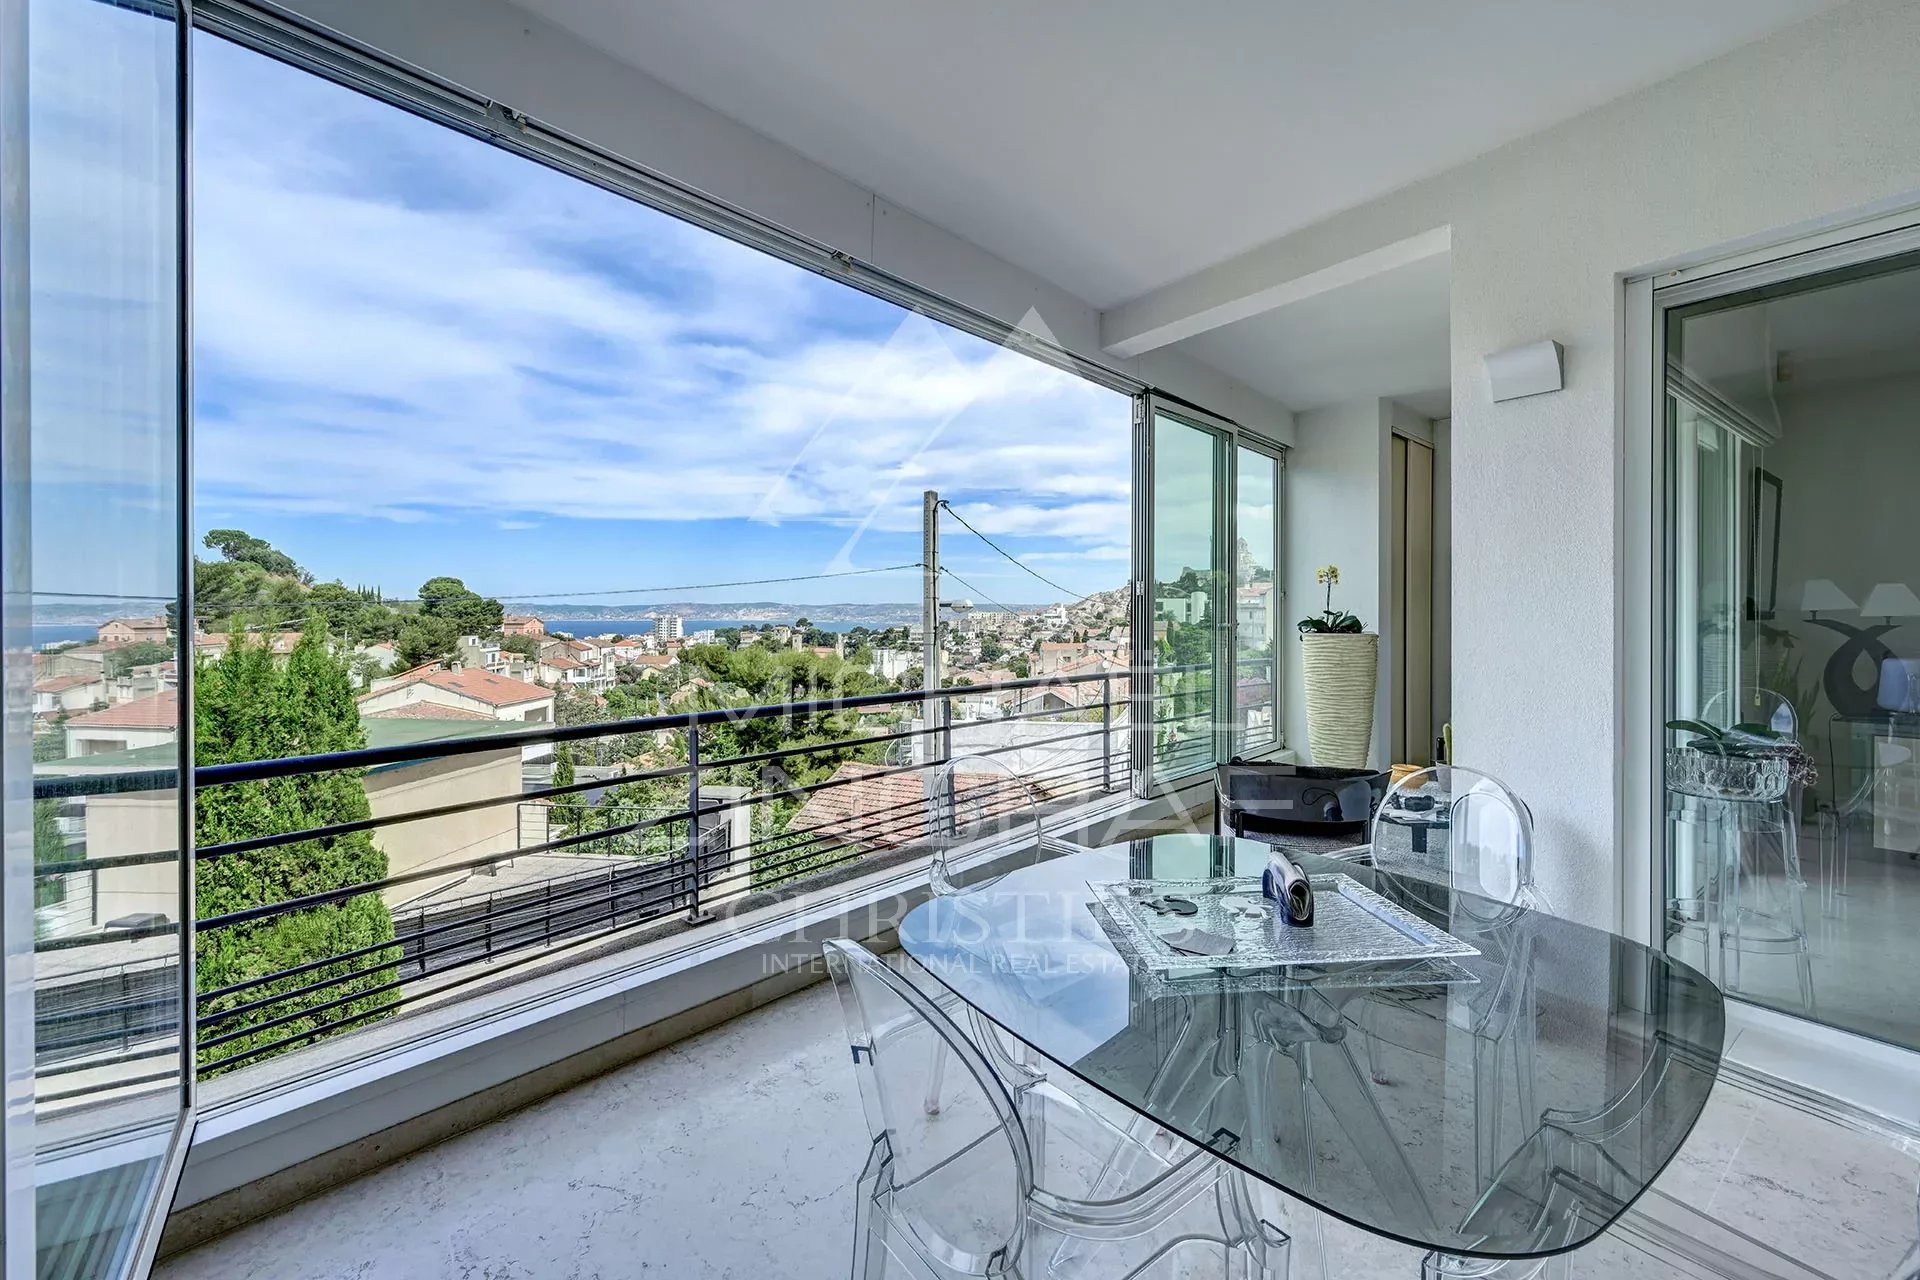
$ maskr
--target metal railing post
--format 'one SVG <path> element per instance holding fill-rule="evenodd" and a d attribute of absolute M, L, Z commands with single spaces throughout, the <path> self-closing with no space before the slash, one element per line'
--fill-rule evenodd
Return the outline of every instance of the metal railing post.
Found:
<path fill-rule="evenodd" d="M 688 812 L 687 855 L 690 871 L 689 909 L 686 919 L 689 924 L 701 924 L 710 922 L 716 917 L 702 909 L 700 899 L 701 879 L 699 823 L 701 806 L 700 785 L 699 723 L 692 720 L 688 726 Z"/>
<path fill-rule="evenodd" d="M 1110 676 L 1102 676 L 1102 791 L 1108 793 L 1112 792 L 1112 745 L 1111 740 L 1112 718 L 1112 697 Z"/>
<path fill-rule="evenodd" d="M 952 743 L 952 696 L 942 696 L 940 700 L 940 764 L 944 766 L 950 764 L 953 758 Z M 951 771 L 945 775 L 944 815 L 945 835 L 949 837 L 957 836 L 958 828 L 957 799 L 957 778 Z"/>

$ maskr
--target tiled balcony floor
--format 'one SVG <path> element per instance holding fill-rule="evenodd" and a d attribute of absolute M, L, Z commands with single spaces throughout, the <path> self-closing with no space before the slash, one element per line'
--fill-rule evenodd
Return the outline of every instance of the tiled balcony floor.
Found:
<path fill-rule="evenodd" d="M 821 984 L 461 1137 L 449 1141 L 161 1264 L 161 1280 L 547 1280 L 634 1277 L 824 1280 L 848 1274 L 851 1185 L 867 1146 L 837 1003 Z M 1918 1149 L 1880 1135 L 1865 1135 L 1723 1082 L 1685 1150 L 1658 1185 L 1675 1199 L 1835 1280 L 1884 1280 L 1914 1240 Z M 1409 1280 L 1418 1274 L 1417 1254 L 1341 1228 L 1329 1238 L 1329 1277 Z M 1640 1279 L 1706 1275 L 1605 1238 L 1576 1257 L 1575 1276 Z"/>

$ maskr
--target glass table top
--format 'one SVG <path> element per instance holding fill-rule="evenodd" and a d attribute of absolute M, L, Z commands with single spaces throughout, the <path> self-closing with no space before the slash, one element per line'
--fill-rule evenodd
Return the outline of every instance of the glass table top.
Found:
<path fill-rule="evenodd" d="M 1061 856 L 915 907 L 898 928 L 902 947 L 938 982 L 1011 1035 L 1107 1095 L 1283 1190 L 1363 1229 L 1463 1257 L 1529 1257 L 1571 1250 L 1606 1228 L 1654 1180 L 1692 1130 L 1714 1081 L 1725 1037 L 1721 994 L 1696 970 L 1616 935 L 1468 895 L 1426 879 L 1304 853 L 1292 855 L 1309 875 L 1345 874 L 1479 952 L 1435 961 L 1158 972 L 1128 961 L 1090 885 L 1123 880 L 1184 880 L 1260 874 L 1269 846 L 1250 840 L 1181 834 Z"/>

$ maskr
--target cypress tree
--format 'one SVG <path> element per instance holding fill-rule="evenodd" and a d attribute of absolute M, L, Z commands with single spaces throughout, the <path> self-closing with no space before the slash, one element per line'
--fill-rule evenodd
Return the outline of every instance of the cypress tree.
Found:
<path fill-rule="evenodd" d="M 582 824 L 586 816 L 586 807 L 578 793 L 556 797 L 550 802 L 549 823 L 558 829 L 558 836 L 565 836 L 583 829 Z M 573 785 L 576 776 L 570 743 L 561 743 L 556 746 L 551 785 L 560 787 Z"/>
<path fill-rule="evenodd" d="M 205 1065 L 283 1040 L 287 1043 L 246 1058 L 235 1067 L 293 1049 L 326 1034 L 368 1024 L 396 999 L 394 992 L 373 990 L 397 980 L 398 947 L 380 947 L 394 938 L 390 916 L 377 891 L 199 934 L 197 974 L 201 1016 L 285 995 L 248 1012 L 210 1024 L 202 1030 L 200 1062 Z M 197 670 L 196 757 L 200 765 L 349 750 L 366 746 L 347 666 L 327 650 L 325 620 L 312 617 L 283 669 L 277 670 L 268 648 L 237 628 L 225 655 Z M 355 833 L 202 860 L 197 871 L 197 914 L 200 919 L 382 879 L 388 862 L 368 831 Z M 204 788 L 196 793 L 196 828 L 199 846 L 366 819 L 370 815 L 361 769 Z M 365 948 L 367 952 L 210 999 L 207 994 L 237 983 Z"/>

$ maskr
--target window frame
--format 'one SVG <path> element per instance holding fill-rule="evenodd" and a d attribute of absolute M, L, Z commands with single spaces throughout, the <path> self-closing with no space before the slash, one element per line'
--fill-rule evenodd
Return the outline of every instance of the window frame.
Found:
<path fill-rule="evenodd" d="M 1272 544 L 1276 642 L 1285 601 L 1284 519 L 1287 481 L 1287 446 L 1231 420 L 1164 393 L 1148 392 L 1136 398 L 1135 421 L 1132 652 L 1132 757 L 1134 794 L 1142 800 L 1182 790 L 1234 756 L 1237 713 L 1238 610 L 1233 584 L 1237 538 L 1239 455 L 1242 448 L 1273 460 L 1277 469 Z M 1224 627 L 1216 621 L 1212 650 L 1214 679 L 1212 760 L 1201 766 L 1163 777 L 1155 777 L 1152 744 L 1151 688 L 1154 669 L 1153 539 L 1154 423 L 1161 416 L 1211 436 L 1215 452 L 1216 499 L 1213 512 L 1215 616 L 1229 619 Z M 1263 758 L 1287 751 L 1285 728 L 1285 646 L 1277 643 L 1274 661 L 1274 736 L 1250 754 Z"/>

